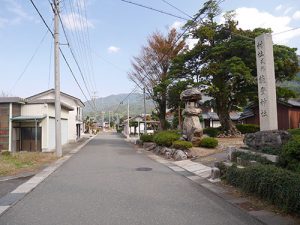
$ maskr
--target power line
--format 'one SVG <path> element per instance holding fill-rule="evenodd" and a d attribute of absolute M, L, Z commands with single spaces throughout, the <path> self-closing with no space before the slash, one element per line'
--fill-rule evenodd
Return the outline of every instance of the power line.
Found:
<path fill-rule="evenodd" d="M 93 107 L 90 103 L 83 90 L 74 73 L 63 52 L 61 48 L 59 47 L 60 52 L 65 62 L 71 73 L 71 74 L 78 86 L 85 98 L 89 103 L 91 105 L 92 109 Z M 54 39 L 54 35 L 52 31 L 48 25 L 44 18 L 37 7 L 36 6 L 34 2 L 32 1 L 34 0 L 30 0 L 30 1 L 37 12 L 42 20 L 44 24 L 47 28 L 48 30 L 51 34 Z"/>
<path fill-rule="evenodd" d="M 178 16 L 174 14 L 161 10 L 153 8 L 149 6 L 144 5 L 130 1 L 124 0 L 120 0 L 120 1 L 134 5 L 144 8 L 154 11 L 158 12 L 162 14 L 168 15 L 176 18 L 184 20 L 188 20 L 189 19 L 179 16 Z"/>
<path fill-rule="evenodd" d="M 53 42 L 51 42 L 50 50 L 50 54 L 49 67 L 48 82 L 48 90 L 50 87 L 50 81 L 51 73 L 52 59 L 53 44 Z"/>
<path fill-rule="evenodd" d="M 299 29 L 300 29 L 300 27 L 295 27 L 297 28 L 294 28 L 287 30 L 279 32 L 273 34 L 272 36 L 274 36 L 288 32 L 293 31 Z"/>
<path fill-rule="evenodd" d="M 193 19 L 193 17 L 187 14 L 187 13 L 173 5 L 167 1 L 165 0 L 160 0 L 163 2 L 167 4 L 178 11 L 190 18 Z"/>
<path fill-rule="evenodd" d="M 84 77 L 83 73 L 80 66 L 79 65 L 78 61 L 71 47 L 68 37 L 66 33 L 65 28 L 61 19 L 60 14 L 58 14 L 59 18 L 64 34 L 67 41 L 67 45 L 68 45 L 70 51 L 73 58 L 82 78 L 87 91 L 91 99 L 91 93 L 90 95 L 89 88 L 87 86 L 86 81 Z"/>
<path fill-rule="evenodd" d="M 183 32 L 179 35 L 174 43 L 174 45 L 181 39 L 190 28 L 188 25 Z M 167 52 L 160 58 L 162 59 L 157 60 L 155 64 L 154 66 L 153 64 L 153 68 L 158 65 L 159 62 L 165 58 L 163 57 L 165 57 L 170 53 L 172 49 L 170 47 Z M 136 85 L 136 87 L 122 100 L 118 106 L 115 111 L 117 111 L 122 102 L 123 102 L 140 86 Z M 199 19 L 200 15 L 196 16 L 195 15 L 195 18 L 193 18 L 194 23 L 197 19 Z M 145 74 L 144 77 L 138 82 L 142 83 L 147 76 Z M 147 72 L 147 71 L 144 70 L 145 73 L 149 76 Z M 203 19 L 201 18 L 200 18 L 201 21 Z M 122 1 L 124 0 L 120 0 Z"/>
<path fill-rule="evenodd" d="M 47 30 L 45 34 L 43 36 L 41 40 L 38 45 L 33 54 L 30 58 L 23 70 L 14 83 L 10 89 L 9 93 L 10 92 L 11 92 L 23 76 L 29 67 L 31 63 L 36 55 L 45 39 L 46 38 L 49 31 Z"/>

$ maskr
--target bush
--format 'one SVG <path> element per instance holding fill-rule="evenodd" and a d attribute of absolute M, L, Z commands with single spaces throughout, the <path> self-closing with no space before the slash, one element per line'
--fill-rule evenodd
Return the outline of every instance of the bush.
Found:
<path fill-rule="evenodd" d="M 9 156 L 12 154 L 7 150 L 2 150 L 1 153 L 2 156 Z"/>
<path fill-rule="evenodd" d="M 299 135 L 300 135 L 300 128 L 295 128 L 297 129 L 289 129 L 288 131 L 292 136 Z"/>
<path fill-rule="evenodd" d="M 233 152 L 232 155 L 232 161 L 235 162 L 236 162 L 238 156 L 239 157 L 243 160 L 246 161 L 250 161 L 254 160 L 262 164 L 272 164 L 272 162 L 270 161 L 265 157 L 258 155 L 244 152 L 240 152 L 236 151 L 238 152 Z"/>
<path fill-rule="evenodd" d="M 176 140 L 178 141 L 174 141 L 172 145 L 173 148 L 178 149 L 184 149 L 182 150 L 188 149 L 193 147 L 192 143 L 187 141 L 186 141 Z"/>
<path fill-rule="evenodd" d="M 300 215 L 300 175 L 281 168 L 276 167 L 272 165 L 255 165 L 243 169 L 239 169 L 235 166 L 228 168 L 225 178 L 230 184 L 240 188 L 247 193 L 252 193 L 261 198 L 267 201 L 288 212 L 294 212 Z"/>
<path fill-rule="evenodd" d="M 237 124 L 236 127 L 242 134 L 253 133 L 254 133 L 260 130 L 259 126 L 254 124 Z"/>
<path fill-rule="evenodd" d="M 280 147 L 276 148 L 274 148 L 266 146 L 267 147 L 264 147 L 260 149 L 258 149 L 259 152 L 267 154 L 276 155 L 280 155 L 281 151 L 282 151 Z"/>
<path fill-rule="evenodd" d="M 158 145 L 162 146 L 169 147 L 172 145 L 174 141 L 178 140 L 180 137 L 180 133 L 179 135 L 177 131 L 163 131 L 156 133 L 153 137 L 153 141 Z"/>
<path fill-rule="evenodd" d="M 218 144 L 218 140 L 214 139 L 216 138 L 209 137 L 205 137 L 201 139 L 199 146 L 207 148 L 215 148 Z"/>
<path fill-rule="evenodd" d="M 140 140 L 143 142 L 153 142 L 153 135 L 149 134 L 143 134 L 140 136 Z"/>
<path fill-rule="evenodd" d="M 220 130 L 217 128 L 212 128 L 211 127 L 203 129 L 203 133 L 211 137 L 216 137 L 220 134 Z"/>
<path fill-rule="evenodd" d="M 293 136 L 293 138 L 291 139 L 283 146 L 282 151 L 280 155 L 280 165 L 287 168 L 287 169 L 300 173 L 300 136 Z"/>

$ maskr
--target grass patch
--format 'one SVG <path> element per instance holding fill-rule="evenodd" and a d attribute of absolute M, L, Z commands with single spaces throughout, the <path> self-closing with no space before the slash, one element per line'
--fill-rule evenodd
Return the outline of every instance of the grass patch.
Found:
<path fill-rule="evenodd" d="M 55 155 L 52 153 L 30 152 L 22 152 L 18 153 L 15 153 L 11 155 L 1 155 L 0 158 L 0 176 L 4 176 L 15 175 L 19 173 L 24 172 L 32 171 L 36 170 L 42 166 L 51 162 L 57 159 Z"/>

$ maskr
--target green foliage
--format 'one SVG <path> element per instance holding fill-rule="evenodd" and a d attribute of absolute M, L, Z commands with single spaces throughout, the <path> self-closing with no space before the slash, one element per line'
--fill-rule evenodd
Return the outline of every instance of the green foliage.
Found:
<path fill-rule="evenodd" d="M 253 154 L 244 152 L 233 152 L 232 155 L 232 162 L 236 162 L 237 161 L 237 157 L 240 157 L 244 162 L 245 160 L 247 165 L 248 164 L 250 163 L 248 162 L 253 160 L 258 162 L 262 164 L 272 164 L 271 160 L 270 162 L 266 157 L 261 156 L 257 154 Z"/>
<path fill-rule="evenodd" d="M 130 121 L 129 124 L 130 127 L 138 127 L 138 122 L 136 121 Z"/>
<path fill-rule="evenodd" d="M 296 135 L 300 135 L 300 128 L 295 128 L 297 129 L 289 129 L 288 131 L 291 135 L 295 136 Z"/>
<path fill-rule="evenodd" d="M 209 127 L 210 128 L 205 128 L 203 129 L 203 133 L 211 137 L 216 137 L 220 134 L 220 130 L 219 128 L 215 128 Z"/>
<path fill-rule="evenodd" d="M 140 136 L 140 140 L 143 142 L 153 142 L 153 135 L 149 134 L 143 134 Z"/>
<path fill-rule="evenodd" d="M 172 147 L 176 149 L 180 149 L 185 150 L 193 147 L 192 143 L 187 141 L 177 140 L 178 141 L 174 141 L 172 145 Z"/>
<path fill-rule="evenodd" d="M 296 92 L 287 88 L 283 87 L 276 87 L 276 92 L 278 100 L 279 99 L 283 99 L 287 100 L 291 98 L 296 98 Z"/>
<path fill-rule="evenodd" d="M 257 150 L 260 152 L 267 154 L 275 155 L 279 155 L 281 153 L 281 149 L 280 147 L 276 148 L 268 147 L 264 147 L 260 149 Z"/>
<path fill-rule="evenodd" d="M 300 173 L 300 136 L 298 136 L 296 135 L 283 146 L 282 151 L 280 155 L 280 165 L 287 168 L 287 169 Z"/>
<path fill-rule="evenodd" d="M 0 152 L 2 156 L 9 156 L 12 154 L 7 150 L 3 150 Z"/>
<path fill-rule="evenodd" d="M 188 85 L 192 83 L 193 82 L 189 80 L 187 81 L 182 81 L 174 82 L 168 89 L 168 96 L 167 98 L 168 108 L 173 110 L 174 111 L 178 110 L 178 107 L 184 108 L 184 102 L 182 102 L 180 98 L 180 94 L 186 89 Z"/>
<path fill-rule="evenodd" d="M 175 141 L 179 139 L 180 138 L 180 134 L 176 131 L 162 131 L 155 134 L 154 135 L 153 140 L 156 144 L 161 146 L 170 147 L 173 143 Z"/>
<path fill-rule="evenodd" d="M 254 133 L 260 130 L 259 126 L 254 124 L 237 124 L 236 127 L 242 134 L 253 133 Z"/>
<path fill-rule="evenodd" d="M 263 33 L 271 33 L 271 29 L 265 29 L 259 28 L 252 30 L 243 30 L 237 27 L 238 21 L 234 20 L 233 12 L 225 14 L 223 24 L 218 23 L 217 17 L 220 15 L 220 8 L 216 0 L 210 0 L 205 3 L 196 16 L 205 17 L 205 20 L 201 20 L 189 21 L 185 26 L 189 28 L 189 36 L 199 40 L 193 49 L 184 51 L 174 59 L 170 72 L 173 78 L 178 80 L 191 79 L 197 82 L 199 86 L 205 87 L 204 92 L 215 99 L 215 108 L 220 119 L 221 125 L 229 133 L 235 133 L 235 128 L 230 119 L 229 113 L 241 106 L 245 106 L 249 100 L 257 100 L 257 78 L 255 45 L 253 39 L 257 36 Z M 295 49 L 284 46 L 274 45 L 275 72 L 277 81 L 291 80 L 298 71 L 298 63 Z"/>
<path fill-rule="evenodd" d="M 300 175 L 281 168 L 276 167 L 272 165 L 257 165 L 253 166 L 250 166 L 243 169 L 239 169 L 235 166 L 228 168 L 225 178 L 230 184 L 240 188 L 245 192 L 254 194 L 259 197 L 267 201 L 288 212 L 294 212 L 300 215 Z"/>
<path fill-rule="evenodd" d="M 217 147 L 218 143 L 218 140 L 214 138 L 210 137 L 205 137 L 201 139 L 199 146 L 207 148 L 213 148 Z"/>

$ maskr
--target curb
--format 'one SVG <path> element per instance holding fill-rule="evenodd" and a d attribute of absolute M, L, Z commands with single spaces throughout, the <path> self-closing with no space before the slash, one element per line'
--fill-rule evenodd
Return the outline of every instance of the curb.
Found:
<path fill-rule="evenodd" d="M 1 198 L 0 199 L 0 217 L 11 207 L 21 200 L 29 193 L 33 190 L 49 176 L 67 161 L 75 154 L 79 151 L 87 144 L 97 136 L 98 135 L 96 135 L 87 140 L 76 148 L 72 150 L 66 155 L 56 161 L 35 175 L 27 181 L 19 186 L 14 190 Z"/>
<path fill-rule="evenodd" d="M 190 160 L 174 161 L 169 161 L 151 152 L 146 151 L 142 148 L 138 148 L 138 152 L 143 152 L 150 158 L 159 163 L 164 165 L 176 173 L 181 175 L 205 189 L 209 191 L 222 199 L 231 205 L 241 210 L 246 213 L 253 218 L 263 224 L 270 225 L 294 225 L 299 224 L 292 219 L 283 217 L 272 212 L 264 210 L 252 211 L 248 211 L 241 207 L 240 205 L 249 201 L 244 198 L 239 197 L 235 197 L 231 195 L 223 188 L 214 184 L 220 181 L 219 179 L 213 180 L 209 179 L 210 175 L 211 167 L 206 166 L 200 163 L 195 163 Z"/>

